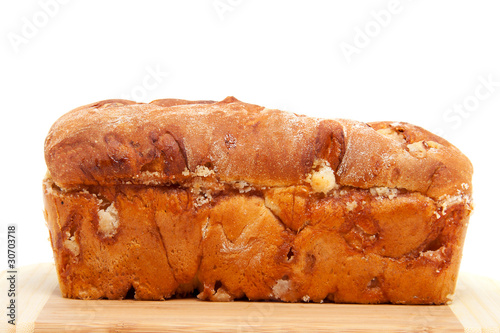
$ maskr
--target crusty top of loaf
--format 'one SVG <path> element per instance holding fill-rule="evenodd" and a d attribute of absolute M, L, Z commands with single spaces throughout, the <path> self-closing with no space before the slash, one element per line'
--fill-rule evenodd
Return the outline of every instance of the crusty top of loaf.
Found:
<path fill-rule="evenodd" d="M 66 189 L 90 185 L 143 184 L 165 185 L 189 183 L 194 177 L 209 177 L 223 183 L 245 182 L 254 186 L 268 187 L 307 184 L 319 164 L 334 171 L 336 186 L 350 186 L 362 188 L 387 187 L 419 192 L 433 198 L 460 193 L 468 194 L 471 190 L 472 164 L 458 149 L 445 140 L 417 126 L 405 123 L 377 122 L 368 124 L 350 120 L 338 119 L 334 120 L 308 117 L 241 102 L 233 97 L 229 97 L 220 102 L 170 99 L 159 100 L 146 104 L 123 100 L 108 100 L 80 107 L 69 112 L 56 121 L 50 130 L 45 143 L 45 157 L 50 175 L 57 185 Z"/>

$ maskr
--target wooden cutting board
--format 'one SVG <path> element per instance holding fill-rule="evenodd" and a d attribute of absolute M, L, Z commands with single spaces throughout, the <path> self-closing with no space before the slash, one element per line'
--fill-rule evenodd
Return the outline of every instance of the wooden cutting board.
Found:
<path fill-rule="evenodd" d="M 293 304 L 273 302 L 250 302 L 244 301 L 225 303 L 204 302 L 194 299 L 174 299 L 161 302 L 128 300 L 118 301 L 105 300 L 89 301 L 66 299 L 61 297 L 53 264 L 38 264 L 17 269 L 17 327 L 8 324 L 4 309 L 0 332 L 24 332 L 157 332 L 161 331 L 178 332 L 202 331 L 207 332 L 333 332 L 400 332 L 405 331 L 460 332 L 500 332 L 500 282 L 483 277 L 466 274 L 460 274 L 454 304 L 442 306 L 364 305 L 326 303 L 322 304 L 303 303 Z M 7 295 L 7 272 L 3 271 L 0 276 L 2 299 Z M 8 303 L 7 299 L 2 302 L 2 307 Z"/>

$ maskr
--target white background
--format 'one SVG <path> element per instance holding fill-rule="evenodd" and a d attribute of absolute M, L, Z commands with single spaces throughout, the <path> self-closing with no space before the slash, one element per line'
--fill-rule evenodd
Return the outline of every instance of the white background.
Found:
<path fill-rule="evenodd" d="M 231 94 L 243 101 L 313 116 L 355 119 L 365 121 L 385 120 L 406 121 L 440 133 L 463 151 L 472 161 L 475 168 L 474 183 L 475 212 L 471 219 L 461 269 L 500 279 L 500 270 L 498 266 L 500 223 L 499 219 L 498 132 L 500 97 L 500 6 L 498 1 L 432 1 L 428 0 L 372 1 L 263 1 L 251 0 L 159 1 L 86 1 L 27 0 L 0 2 L 0 18 L 1 170 L 1 269 L 6 269 L 5 240 L 7 222 L 18 224 L 19 265 L 53 261 L 42 211 L 41 181 L 45 172 L 43 153 L 44 139 L 52 123 L 70 109 L 103 99 L 126 97 L 144 102 L 159 98 L 209 99 L 220 100 Z"/>

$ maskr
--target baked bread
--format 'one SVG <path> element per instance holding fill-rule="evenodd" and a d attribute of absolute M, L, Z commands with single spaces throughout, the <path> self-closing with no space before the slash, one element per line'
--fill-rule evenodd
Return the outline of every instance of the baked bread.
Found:
<path fill-rule="evenodd" d="M 202 300 L 229 301 L 236 299 L 323 302 L 423 304 L 441 304 L 449 302 L 454 292 L 466 230 L 471 210 L 471 163 L 459 150 L 445 140 L 419 127 L 405 123 L 318 119 L 252 105 L 229 97 L 220 102 L 172 100 L 159 100 L 146 104 L 123 100 L 108 100 L 78 108 L 62 116 L 51 128 L 45 143 L 45 155 L 48 171 L 43 183 L 45 210 L 61 291 L 64 297 L 88 299 L 133 297 L 142 300 L 158 300 L 195 294 Z"/>

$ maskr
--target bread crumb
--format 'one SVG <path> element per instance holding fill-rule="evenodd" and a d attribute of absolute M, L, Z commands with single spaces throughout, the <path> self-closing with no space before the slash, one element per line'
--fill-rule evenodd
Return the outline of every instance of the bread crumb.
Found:
<path fill-rule="evenodd" d="M 437 149 L 442 147 L 444 146 L 434 141 L 426 141 L 427 146 L 432 149 Z"/>
<path fill-rule="evenodd" d="M 193 193 L 193 203 L 195 207 L 198 207 L 206 204 L 212 201 L 213 195 L 218 193 L 224 189 L 224 184 L 216 182 L 212 182 L 208 180 L 203 177 L 194 177 L 191 184 L 190 188 L 190 192 Z"/>
<path fill-rule="evenodd" d="M 141 172 L 141 177 L 150 178 L 159 178 L 163 175 L 161 173 L 157 171 L 153 172 L 149 171 L 145 171 Z"/>
<path fill-rule="evenodd" d="M 424 142 L 425 141 L 419 141 L 411 144 L 408 144 L 407 147 L 411 155 L 417 158 L 424 158 L 427 156 L 427 152 L 426 145 Z"/>
<path fill-rule="evenodd" d="M 207 216 L 207 220 L 205 224 L 202 229 L 202 238 L 205 239 L 208 232 L 209 226 L 209 219 Z"/>
<path fill-rule="evenodd" d="M 84 299 L 95 299 L 95 295 L 99 295 L 100 292 L 98 288 L 92 286 L 88 286 L 84 289 L 78 290 L 77 293 L 77 298 Z"/>
<path fill-rule="evenodd" d="M 379 200 L 385 197 L 386 197 L 392 200 L 393 199 L 397 196 L 398 192 L 399 191 L 395 188 L 381 187 L 371 187 L 370 190 L 371 195 L 375 196 Z"/>
<path fill-rule="evenodd" d="M 406 143 L 406 139 L 405 139 L 404 135 L 397 131 L 389 127 L 387 128 L 380 129 L 376 131 L 378 133 L 394 140 L 400 143 Z"/>
<path fill-rule="evenodd" d="M 72 237 L 68 231 L 66 231 L 66 238 L 63 242 L 64 247 L 66 247 L 74 256 L 78 256 L 80 252 L 79 244 L 78 244 L 74 235 Z"/>
<path fill-rule="evenodd" d="M 321 192 L 325 194 L 329 192 L 334 189 L 338 189 L 340 187 L 336 182 L 334 171 L 332 170 L 328 161 L 321 159 L 316 159 L 313 164 L 313 171 L 307 176 L 306 180 L 311 186 L 314 192 Z"/>
<path fill-rule="evenodd" d="M 239 193 L 246 193 L 255 189 L 248 183 L 244 181 L 234 181 L 236 182 L 232 182 L 233 187 L 239 190 Z"/>
<path fill-rule="evenodd" d="M 302 297 L 302 301 L 305 302 L 309 302 L 310 300 L 310 296 L 308 295 L 306 295 Z"/>
<path fill-rule="evenodd" d="M 98 231 L 104 235 L 104 237 L 113 237 L 117 232 L 119 224 L 118 212 L 113 202 L 111 205 L 106 208 L 106 210 L 102 209 L 98 211 L 98 216 L 99 220 L 98 225 Z"/>
<path fill-rule="evenodd" d="M 445 248 L 444 246 L 435 251 L 429 250 L 424 252 L 420 252 L 420 256 L 432 261 L 437 262 L 439 263 L 444 261 L 444 252 Z"/>
<path fill-rule="evenodd" d="M 56 193 L 52 187 L 52 186 L 54 183 L 51 178 L 45 178 L 43 181 L 45 190 L 47 194 L 54 195 L 56 195 Z M 48 171 L 47 172 L 48 174 Z"/>
<path fill-rule="evenodd" d="M 461 193 L 457 194 L 459 195 L 452 196 L 448 195 L 449 194 L 444 195 L 439 198 L 438 206 L 442 209 L 442 216 L 446 215 L 446 210 L 450 207 L 456 204 L 462 203 L 463 202 L 468 205 L 470 205 L 471 201 L 469 195 L 465 195 Z"/>
<path fill-rule="evenodd" d="M 160 179 L 163 177 L 162 173 L 158 172 L 159 171 L 152 172 L 148 171 L 144 171 L 143 173 L 142 171 L 139 177 L 141 179 L 141 183 L 145 185 L 160 185 L 161 183 Z"/>
<path fill-rule="evenodd" d="M 287 294 L 291 289 L 291 282 L 288 280 L 278 279 L 272 289 L 273 293 L 276 298 L 281 299 L 287 295 Z"/>
<path fill-rule="evenodd" d="M 215 173 L 214 170 L 211 170 L 205 166 L 201 165 L 198 165 L 195 170 L 194 175 L 196 176 L 203 177 L 207 177 Z M 183 173 L 184 175 L 184 172 Z"/>
<path fill-rule="evenodd" d="M 150 185 L 157 186 L 161 184 L 162 183 L 158 180 L 146 180 L 142 182 L 143 185 L 152 186 Z"/>
<path fill-rule="evenodd" d="M 198 195 L 196 198 L 194 202 L 194 206 L 197 207 L 199 207 L 212 201 L 213 198 L 211 192 L 212 192 L 210 189 L 203 192 L 200 189 Z"/>
<path fill-rule="evenodd" d="M 353 202 L 347 202 L 346 205 L 347 211 L 349 212 L 355 209 L 358 205 L 356 201 L 351 201 Z"/>
<path fill-rule="evenodd" d="M 220 287 L 212 297 L 211 299 L 212 301 L 221 302 L 226 302 L 231 301 L 235 298 L 227 292 L 224 287 Z"/>

